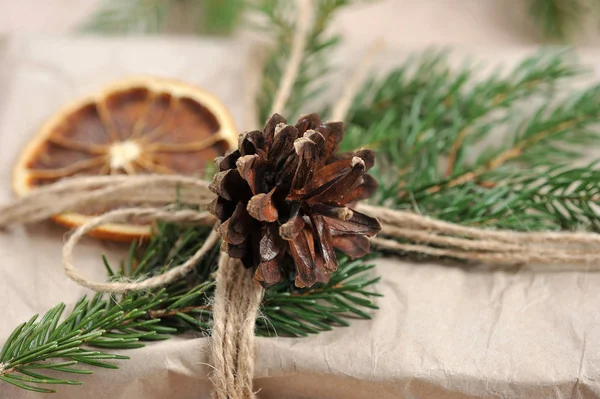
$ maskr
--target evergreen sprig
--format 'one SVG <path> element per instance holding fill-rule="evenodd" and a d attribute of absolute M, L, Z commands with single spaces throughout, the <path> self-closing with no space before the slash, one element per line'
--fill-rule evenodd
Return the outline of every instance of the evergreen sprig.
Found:
<path fill-rule="evenodd" d="M 65 304 L 59 304 L 47 312 L 41 319 L 36 315 L 16 328 L 4 344 L 0 352 L 0 380 L 31 391 L 50 393 L 56 391 L 45 386 L 62 384 L 79 385 L 75 374 L 90 374 L 93 368 L 119 368 L 111 361 L 130 359 L 126 356 L 111 354 L 111 350 L 133 349 L 143 347 L 147 341 L 167 340 L 174 335 L 192 331 L 209 335 L 212 322 L 212 301 L 215 285 L 213 273 L 217 266 L 218 244 L 196 267 L 193 273 L 185 278 L 162 289 L 129 293 L 119 298 L 106 295 L 97 295 L 90 299 L 82 297 L 67 315 Z M 369 309 L 378 309 L 372 298 L 379 295 L 371 287 L 379 280 L 368 273 L 373 267 L 364 260 L 352 261 L 340 256 L 340 267 L 327 284 L 319 284 L 310 289 L 291 289 L 283 284 L 267 289 L 261 308 L 262 316 L 256 325 L 256 334 L 263 336 L 292 336 L 297 337 L 328 330 L 335 326 L 348 326 L 347 318 L 370 318 Z M 138 254 L 138 244 L 132 244 L 129 256 L 116 271 L 104 260 L 109 278 L 118 279 L 126 277 L 135 279 L 162 273 L 188 259 L 199 249 L 210 231 L 201 227 L 184 227 L 171 224 L 160 224 L 148 245 Z"/>
<path fill-rule="evenodd" d="M 280 8 L 281 4 L 273 6 L 276 2 L 293 3 L 286 0 L 139 0 L 103 0 L 98 7 L 79 28 L 82 30 L 110 34 L 121 33 L 154 34 L 168 30 L 180 32 L 181 26 L 191 25 L 191 32 L 219 34 L 232 32 L 241 18 L 243 11 L 247 8 L 258 7 L 268 12 L 276 7 Z M 574 39 L 590 21 L 597 20 L 600 13 L 600 5 L 598 0 L 528 0 L 522 3 L 532 20 L 539 28 L 544 38 L 555 41 L 568 41 Z M 329 1 L 329 6 L 347 1 Z M 178 21 L 172 21 L 172 16 L 179 17 Z"/>
<path fill-rule="evenodd" d="M 293 120 L 297 117 L 307 103 L 315 99 L 327 89 L 326 79 L 333 66 L 328 62 L 332 52 L 340 42 L 340 36 L 327 31 L 328 23 L 340 9 L 352 3 L 352 0 L 317 0 L 313 2 L 314 8 L 314 20 L 307 36 L 307 42 L 304 52 L 299 74 L 293 87 L 292 93 L 286 105 L 286 109 L 281 111 L 288 119 Z M 260 0 L 254 8 L 263 18 L 263 24 L 257 27 L 269 34 L 273 40 L 273 46 L 267 55 L 263 71 L 262 89 L 258 95 L 259 120 L 267 120 L 288 59 L 289 59 L 292 39 L 295 28 L 297 11 L 294 2 L 278 0 Z"/>
<path fill-rule="evenodd" d="M 77 381 L 69 379 L 61 379 L 41 374 L 50 371 L 71 374 L 86 374 L 90 372 L 85 369 L 70 367 L 78 363 L 99 367 L 117 368 L 106 360 L 128 358 L 123 356 L 106 353 L 102 348 L 132 349 L 144 346 L 137 341 L 157 334 L 153 331 L 136 330 L 136 327 L 145 327 L 138 323 L 129 325 L 164 300 L 165 296 L 162 292 L 152 298 L 144 297 L 134 301 L 129 298 L 115 304 L 111 299 L 103 299 L 101 295 L 96 295 L 91 301 L 84 297 L 75 306 L 73 310 L 64 321 L 59 322 L 65 310 L 65 304 L 60 304 L 50 310 L 38 321 L 38 315 L 33 316 L 29 321 L 18 326 L 8 338 L 0 353 L 0 379 L 19 387 L 38 392 L 51 393 L 55 390 L 40 387 L 39 384 L 46 385 L 64 384 L 79 385 Z M 59 358 L 64 360 L 58 362 L 51 361 Z M 96 350 L 88 348 L 96 346 L 100 349 Z"/>
<path fill-rule="evenodd" d="M 371 319 L 368 309 L 378 309 L 377 305 L 370 299 L 381 295 L 370 288 L 379 281 L 379 277 L 368 278 L 369 272 L 375 265 L 365 263 L 367 259 L 356 260 L 352 261 L 346 257 L 338 254 L 340 266 L 327 284 L 317 284 L 310 289 L 299 290 L 292 286 L 284 284 L 279 285 L 267 290 L 261 308 L 262 318 L 257 319 L 257 334 L 264 336 L 280 335 L 281 334 L 298 337 L 330 330 L 335 326 L 350 326 L 346 318 L 351 317 L 363 319 Z"/>
<path fill-rule="evenodd" d="M 594 86 L 578 91 L 568 90 L 566 85 L 586 73 L 570 52 L 543 52 L 527 58 L 508 71 L 498 70 L 487 77 L 481 77 L 473 66 L 452 68 L 446 53 L 441 51 L 429 51 L 412 57 L 402 66 L 381 77 L 372 77 L 356 97 L 347 119 L 347 134 L 343 144 L 346 149 L 355 149 L 363 146 L 377 149 L 378 159 L 375 173 L 381 183 L 375 200 L 381 204 L 399 209 L 405 209 L 461 224 L 519 230 L 543 230 L 597 228 L 599 217 L 592 204 L 597 203 L 595 163 L 588 168 L 577 168 L 568 164 L 580 159 L 586 147 L 600 143 L 596 127 L 600 119 L 600 112 L 596 105 L 600 99 L 600 86 Z M 579 189 L 577 198 L 572 198 L 565 181 L 567 175 Z"/>

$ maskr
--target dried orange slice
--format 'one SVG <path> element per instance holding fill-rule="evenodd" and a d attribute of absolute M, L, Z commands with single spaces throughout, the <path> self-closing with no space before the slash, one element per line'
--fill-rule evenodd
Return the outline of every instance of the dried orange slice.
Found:
<path fill-rule="evenodd" d="M 199 88 L 179 81 L 143 77 L 124 80 L 108 86 L 97 95 L 77 101 L 61 110 L 43 125 L 37 134 L 21 153 L 15 166 L 13 176 L 13 188 L 17 195 L 25 195 L 35 188 L 70 176 L 83 175 L 132 174 L 150 173 L 196 175 L 202 178 L 206 167 L 216 157 L 237 146 L 238 133 L 231 116 L 223 104 L 213 95 Z M 147 236 L 150 232 L 150 226 L 131 224 L 109 224 L 94 230 L 93 235 L 103 238 L 125 241 Z M 93 214 L 107 209 L 64 214 L 54 217 L 57 222 L 72 227 L 81 225 Z"/>

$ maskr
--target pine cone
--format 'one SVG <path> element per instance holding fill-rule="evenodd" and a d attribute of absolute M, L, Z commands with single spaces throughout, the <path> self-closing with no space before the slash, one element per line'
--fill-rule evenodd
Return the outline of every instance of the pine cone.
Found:
<path fill-rule="evenodd" d="M 239 149 L 216 160 L 218 171 L 210 187 L 218 196 L 208 209 L 222 222 L 218 230 L 223 239 L 223 248 L 231 257 L 241 259 L 245 266 L 256 268 L 255 277 L 265 287 L 280 282 L 293 273 L 292 265 L 295 264 L 295 284 L 299 287 L 309 287 L 318 281 L 325 282 L 338 266 L 335 248 L 354 258 L 366 255 L 370 251 L 368 237 L 374 236 L 381 228 L 377 220 L 348 208 L 357 201 L 368 198 L 373 194 L 377 186 L 376 180 L 365 172 L 374 165 L 374 151 L 363 149 L 354 153 L 334 154 L 343 136 L 343 124 L 339 122 L 323 124 L 316 113 L 302 117 L 295 126 L 287 124 L 282 116 L 275 114 L 269 119 L 263 131 L 253 131 L 240 135 Z"/>

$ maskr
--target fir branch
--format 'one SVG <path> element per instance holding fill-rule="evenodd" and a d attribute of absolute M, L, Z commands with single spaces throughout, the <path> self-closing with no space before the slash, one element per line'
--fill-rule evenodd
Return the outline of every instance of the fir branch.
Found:
<path fill-rule="evenodd" d="M 526 195 L 528 194 L 534 209 L 539 209 L 538 214 L 543 215 L 548 214 L 553 217 L 543 219 L 546 223 L 546 229 L 566 229 L 570 230 L 581 229 L 600 232 L 600 212 L 597 206 L 600 201 L 600 188 L 597 184 L 600 180 L 600 172 L 597 168 L 597 163 L 593 163 L 582 168 L 558 167 L 545 171 L 547 177 L 541 180 L 535 176 L 523 176 L 518 183 L 527 188 Z"/>
<path fill-rule="evenodd" d="M 580 157 L 581 147 L 578 152 L 576 146 L 586 146 L 600 143 L 600 136 L 590 129 L 600 121 L 600 111 L 595 105 L 600 99 L 600 86 L 594 86 L 555 106 L 545 104 L 536 110 L 533 115 L 520 122 L 515 134 L 506 148 L 486 150 L 476 163 L 477 166 L 466 172 L 450 178 L 445 182 L 424 188 L 415 188 L 414 192 L 430 194 L 437 192 L 444 187 L 452 187 L 479 180 L 487 173 L 492 172 L 507 164 L 519 162 L 519 166 L 533 167 L 539 165 L 554 165 L 559 161 L 567 161 Z M 456 138 L 461 144 L 464 140 L 464 134 Z M 452 164 L 457 164 L 455 159 Z"/>
<path fill-rule="evenodd" d="M 527 170 L 499 170 L 488 176 L 489 180 L 483 184 L 471 182 L 451 188 L 446 188 L 438 193 L 430 195 L 427 199 L 415 200 L 419 210 L 437 218 L 467 225 L 529 231 L 560 230 L 583 230 L 599 231 L 600 217 L 596 204 L 600 201 L 597 184 L 600 174 L 595 163 L 582 167 L 574 167 L 570 165 L 545 166 Z"/>
<path fill-rule="evenodd" d="M 590 179 L 596 178 L 598 174 L 587 175 L 584 170 L 564 166 L 579 158 L 584 147 L 598 143 L 599 137 L 595 127 L 599 121 L 600 113 L 595 105 L 600 98 L 600 86 L 594 86 L 557 101 L 553 97 L 564 98 L 561 83 L 571 81 L 584 71 L 568 53 L 542 53 L 527 59 L 505 74 L 497 72 L 483 79 L 477 78 L 473 67 L 451 68 L 444 52 L 428 52 L 411 60 L 382 78 L 370 80 L 356 97 L 349 115 L 347 134 L 343 144 L 348 150 L 364 146 L 378 149 L 378 160 L 375 172 L 381 183 L 377 198 L 381 204 L 401 209 L 408 209 L 442 219 L 462 224 L 523 230 L 540 230 L 570 228 L 597 229 L 598 217 L 592 205 L 597 200 Z M 551 177 L 558 169 L 570 174 L 571 182 L 579 181 L 586 190 L 578 192 L 578 200 L 553 193 L 562 192 L 565 182 Z M 507 131 L 514 131 L 503 141 L 475 150 L 485 140 Z M 523 107 L 525 99 L 530 104 L 543 105 Z"/>
<path fill-rule="evenodd" d="M 349 326 L 348 322 L 344 319 L 351 316 L 363 319 L 371 319 L 367 309 L 378 309 L 371 298 L 381 295 L 369 289 L 379 281 L 379 277 L 369 278 L 369 272 L 375 265 L 365 264 L 365 259 L 351 261 L 345 256 L 338 255 L 340 266 L 327 284 L 317 284 L 310 289 L 304 289 L 300 290 L 281 284 L 266 291 L 261 308 L 262 317 L 257 320 L 257 335 L 265 336 L 278 335 L 286 335 L 298 337 L 330 330 L 335 326 Z"/>
<path fill-rule="evenodd" d="M 505 74 L 498 72 L 477 82 L 474 67 L 464 67 L 457 70 L 451 70 L 445 51 L 430 51 L 413 58 L 381 79 L 371 79 L 357 96 L 348 117 L 348 129 L 343 145 L 347 150 L 365 146 L 375 148 L 380 152 L 382 160 L 403 173 L 399 178 L 407 185 L 424 184 L 428 181 L 439 181 L 447 172 L 442 172 L 440 155 L 449 155 L 453 152 L 452 173 L 460 171 L 464 160 L 463 146 L 476 144 L 488 135 L 493 128 L 504 123 L 515 105 L 540 94 L 549 94 L 558 82 L 582 74 L 582 68 L 570 61 L 568 54 L 542 53 L 527 59 Z"/>
<path fill-rule="evenodd" d="M 300 71 L 292 90 L 292 94 L 287 103 L 286 108 L 283 114 L 290 119 L 297 117 L 303 106 L 314 99 L 326 89 L 326 84 L 324 80 L 331 68 L 327 61 L 332 50 L 336 47 L 340 40 L 340 36 L 327 33 L 327 22 L 342 8 L 350 4 L 351 0 L 316 0 L 314 5 L 315 13 L 312 27 L 309 32 Z M 273 39 L 274 43 L 273 47 L 267 56 L 263 72 L 263 88 L 258 94 L 259 120 L 267 120 L 282 76 L 289 56 L 290 45 L 295 27 L 294 15 L 296 11 L 293 2 L 282 0 L 260 0 L 254 9 L 265 19 L 264 25 L 259 28 L 269 33 Z"/>
<path fill-rule="evenodd" d="M 210 334 L 212 319 L 212 300 L 215 285 L 213 273 L 217 267 L 218 245 L 196 267 L 195 272 L 181 280 L 162 289 L 146 292 L 132 292 L 119 299 L 110 296 L 96 295 L 93 299 L 82 298 L 69 314 L 65 316 L 65 304 L 60 304 L 50 310 L 38 321 L 37 315 L 16 328 L 4 344 L 0 353 L 0 380 L 36 392 L 55 392 L 44 386 L 58 384 L 78 385 L 75 374 L 90 374 L 90 368 L 100 367 L 114 369 L 118 367 L 109 360 L 123 360 L 129 357 L 109 353 L 113 349 L 133 349 L 143 347 L 145 341 L 166 340 L 176 334 L 192 331 Z M 340 266 L 328 284 L 315 285 L 312 289 L 294 290 L 291 294 L 288 286 L 280 285 L 267 290 L 261 309 L 263 315 L 256 327 L 256 335 L 302 336 L 328 330 L 335 326 L 346 326 L 348 317 L 370 318 L 368 310 L 378 308 L 371 299 L 379 295 L 370 289 L 379 279 L 367 277 L 374 266 L 340 256 Z M 140 251 L 138 245 L 134 243 L 128 259 L 116 271 L 104 260 L 109 278 L 118 279 L 123 277 L 136 278 L 160 273 L 185 261 L 195 253 L 207 237 L 209 229 L 200 227 L 186 227 L 169 224 L 160 224 L 148 245 Z M 47 376 L 47 372 L 70 377 L 64 379 Z"/>
<path fill-rule="evenodd" d="M 19 387 L 39 392 L 56 392 L 53 390 L 39 387 L 31 384 L 57 384 L 80 385 L 78 381 L 54 378 L 41 374 L 45 370 L 76 374 L 86 373 L 86 370 L 66 368 L 79 363 L 108 368 L 115 368 L 112 364 L 104 361 L 111 359 L 125 359 L 126 357 L 89 349 L 88 346 L 105 347 L 124 349 L 140 347 L 139 340 L 156 334 L 152 331 L 125 330 L 125 325 L 145 314 L 147 310 L 158 305 L 164 298 L 164 292 L 151 298 L 146 297 L 133 301 L 129 299 L 116 303 L 109 299 L 105 300 L 98 294 L 91 301 L 83 298 L 78 302 L 69 316 L 63 321 L 58 323 L 65 310 L 65 304 L 60 304 L 49 311 L 38 321 L 38 315 L 33 316 L 29 321 L 17 327 L 5 343 L 0 354 L 0 362 L 3 366 L 0 372 L 0 379 Z M 51 364 L 44 361 L 61 357 L 69 361 Z M 109 331 L 119 331 L 109 335 Z"/>

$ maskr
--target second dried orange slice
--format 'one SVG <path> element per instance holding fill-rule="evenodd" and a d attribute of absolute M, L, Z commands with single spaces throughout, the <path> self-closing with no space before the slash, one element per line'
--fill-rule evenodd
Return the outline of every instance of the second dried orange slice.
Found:
<path fill-rule="evenodd" d="M 60 111 L 43 125 L 38 133 L 22 152 L 15 166 L 13 176 L 13 188 L 17 195 L 25 195 L 37 187 L 55 182 L 66 177 L 85 175 L 135 174 L 159 173 L 164 174 L 179 174 L 203 177 L 207 166 L 218 156 L 237 146 L 238 133 L 232 118 L 224 105 L 213 95 L 195 86 L 173 80 L 143 77 L 124 80 L 108 86 L 97 95 L 75 102 Z M 126 240 L 147 236 L 150 232 L 149 226 L 130 224 L 111 224 L 95 229 L 94 235 L 109 239 Z M 55 216 L 56 221 L 71 227 L 82 225 L 96 210 L 83 213 L 72 213 Z"/>

